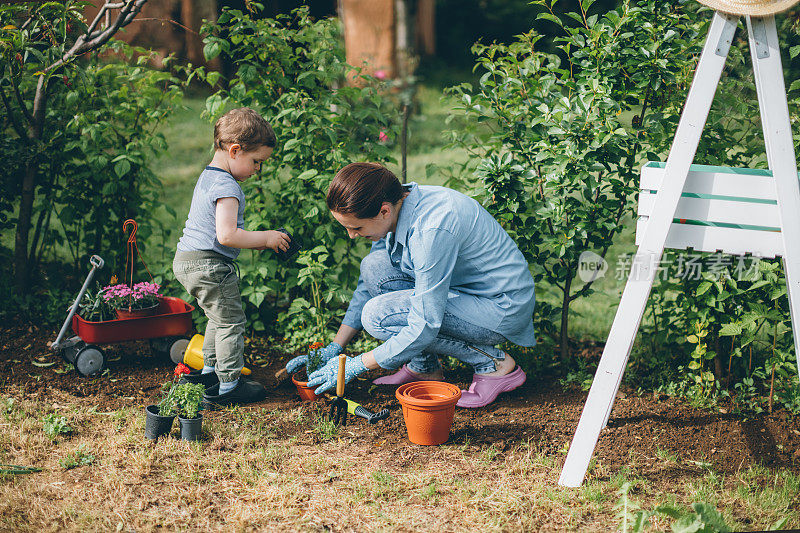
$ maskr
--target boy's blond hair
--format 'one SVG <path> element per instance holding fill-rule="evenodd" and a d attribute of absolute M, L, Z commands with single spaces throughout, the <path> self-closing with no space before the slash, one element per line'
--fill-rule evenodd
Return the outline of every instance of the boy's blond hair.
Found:
<path fill-rule="evenodd" d="M 226 150 L 232 144 L 240 144 L 242 151 L 253 151 L 264 145 L 273 149 L 276 145 L 276 136 L 272 128 L 262 116 L 254 110 L 248 107 L 244 107 L 230 110 L 218 120 L 214 127 L 214 147 L 218 150 Z"/>

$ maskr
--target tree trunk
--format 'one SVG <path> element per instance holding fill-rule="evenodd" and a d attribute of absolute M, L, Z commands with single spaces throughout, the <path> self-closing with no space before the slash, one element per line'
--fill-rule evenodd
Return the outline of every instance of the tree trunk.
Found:
<path fill-rule="evenodd" d="M 14 263 L 14 281 L 18 294 L 25 294 L 28 290 L 31 278 L 30 274 L 32 259 L 35 254 L 35 242 L 32 248 L 29 241 L 33 215 L 33 207 L 36 193 L 37 179 L 40 169 L 40 160 L 43 151 L 41 145 L 45 126 L 48 95 L 48 83 L 51 76 L 75 57 L 83 55 L 104 45 L 112 35 L 131 21 L 141 9 L 147 0 L 137 0 L 114 5 L 113 9 L 119 10 L 112 25 L 108 10 L 111 5 L 107 2 L 98 7 L 98 15 L 88 28 L 88 33 L 79 37 L 74 44 L 61 58 L 45 67 L 39 74 L 31 114 L 23 113 L 28 122 L 28 128 L 26 141 L 33 151 L 32 157 L 27 161 L 21 189 L 21 194 L 15 238 Z M 105 9 L 106 26 L 101 31 L 97 26 L 101 19 L 100 14 Z"/>
<path fill-rule="evenodd" d="M 418 50 L 423 54 L 428 56 L 432 56 L 436 53 L 435 30 L 435 0 L 418 0 L 417 5 L 415 43 Z"/>
<path fill-rule="evenodd" d="M 395 11 L 394 0 L 341 0 L 340 5 L 340 17 L 343 22 L 346 57 L 347 64 L 363 68 L 364 73 L 371 74 L 381 71 L 386 78 L 394 78 L 397 73 L 396 62 Z"/>
<path fill-rule="evenodd" d="M 714 370 L 715 377 L 718 382 L 722 383 L 725 377 L 724 366 L 723 346 L 723 342 L 722 337 L 716 336 L 714 341 L 715 345 Z"/>
<path fill-rule="evenodd" d="M 562 363 L 567 363 L 570 358 L 569 338 L 568 333 L 568 327 L 570 296 L 570 289 L 572 280 L 572 276 L 568 276 L 565 284 L 562 303 L 561 325 L 560 332 L 560 358 Z"/>
<path fill-rule="evenodd" d="M 29 233 L 31 228 L 33 205 L 35 194 L 35 183 L 38 170 L 38 159 L 34 157 L 27 164 L 22 186 L 22 193 L 19 208 L 15 239 L 14 267 L 15 277 L 15 285 L 20 295 L 27 292 L 29 280 Z"/>
<path fill-rule="evenodd" d="M 15 239 L 14 265 L 15 285 L 19 295 L 27 292 L 30 280 L 29 264 L 29 235 L 31 227 L 36 187 L 36 179 L 39 171 L 40 143 L 44 129 L 44 122 L 46 114 L 48 77 L 45 73 L 39 77 L 33 105 L 33 111 L 28 142 L 36 152 L 26 164 L 25 174 L 23 179 L 22 188 Z"/>
<path fill-rule="evenodd" d="M 51 210 L 43 209 L 39 211 L 38 218 L 31 242 L 29 244 L 30 251 L 29 256 L 29 265 L 32 269 L 36 269 L 38 265 L 38 251 L 40 251 L 40 243 L 42 239 L 42 232 L 46 231 L 44 227 L 46 219 L 50 220 L 48 216 Z"/>

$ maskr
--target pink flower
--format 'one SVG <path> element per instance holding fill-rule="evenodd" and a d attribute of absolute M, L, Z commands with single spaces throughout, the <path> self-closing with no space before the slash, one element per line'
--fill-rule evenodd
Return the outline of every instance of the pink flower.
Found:
<path fill-rule="evenodd" d="M 380 80 L 383 80 L 387 78 L 387 74 L 386 71 L 382 70 L 377 70 L 374 74 L 375 77 Z"/>
<path fill-rule="evenodd" d="M 388 137 L 384 130 L 379 133 L 378 140 L 381 142 L 386 142 L 388 139 Z"/>
<path fill-rule="evenodd" d="M 102 289 L 101 293 L 104 300 L 114 309 L 133 307 L 131 308 L 137 308 L 146 307 L 152 304 L 157 303 L 160 289 L 159 285 L 155 283 L 145 282 L 135 284 L 132 288 L 125 284 L 110 285 Z"/>

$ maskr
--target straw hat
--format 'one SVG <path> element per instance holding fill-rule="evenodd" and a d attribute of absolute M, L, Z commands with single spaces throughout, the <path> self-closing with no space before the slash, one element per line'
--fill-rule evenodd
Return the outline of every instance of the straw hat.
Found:
<path fill-rule="evenodd" d="M 701 3 L 716 10 L 731 14 L 740 15 L 765 16 L 774 14 L 788 9 L 799 2 L 800 0 L 697 0 Z"/>

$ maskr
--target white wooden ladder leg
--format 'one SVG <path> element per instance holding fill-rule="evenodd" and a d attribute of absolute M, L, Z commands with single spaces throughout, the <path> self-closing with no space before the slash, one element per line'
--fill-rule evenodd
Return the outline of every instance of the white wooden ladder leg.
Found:
<path fill-rule="evenodd" d="M 581 486 L 600 433 L 609 415 L 634 341 L 638 330 L 676 208 L 690 167 L 694 159 L 699 142 L 726 60 L 739 17 L 716 12 L 697 69 L 666 165 L 664 183 L 656 198 L 656 207 L 648 223 L 640 246 L 634 258 L 631 273 L 628 280 L 592 385 L 587 398 L 559 480 L 559 485 L 571 487 Z"/>
<path fill-rule="evenodd" d="M 778 38 L 774 16 L 764 17 L 747 17 L 749 40 L 768 162 L 775 181 L 778 206 L 781 217 L 781 228 L 784 247 L 783 258 L 796 356 L 800 373 L 800 339 L 798 325 L 800 317 L 800 184 L 798 180 L 797 163 L 794 147 Z"/>

